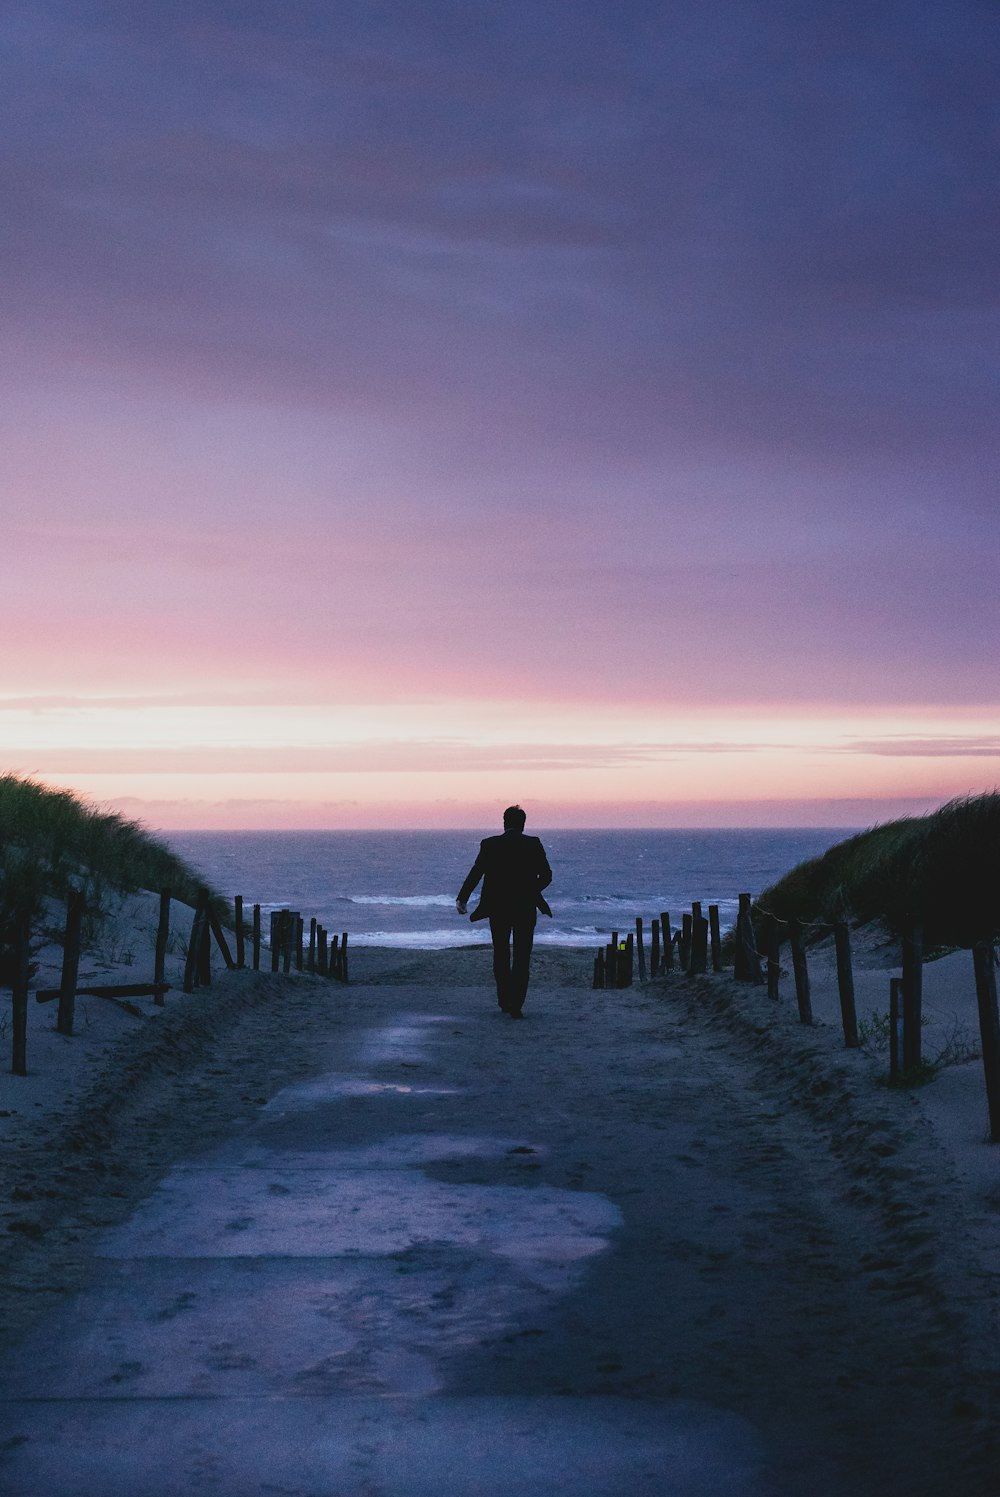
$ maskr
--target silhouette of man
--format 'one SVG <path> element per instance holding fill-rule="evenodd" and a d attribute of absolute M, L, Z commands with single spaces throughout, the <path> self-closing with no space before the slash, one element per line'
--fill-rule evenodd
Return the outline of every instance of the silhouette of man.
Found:
<path fill-rule="evenodd" d="M 493 944 L 493 967 L 499 1007 L 514 1018 L 521 1018 L 529 977 L 529 966 L 538 909 L 551 917 L 551 910 L 541 894 L 553 878 L 540 838 L 524 835 L 525 811 L 514 805 L 503 812 L 504 834 L 483 839 L 475 862 L 458 895 L 455 904 L 460 915 L 467 914 L 467 901 L 481 878 L 483 887 L 478 907 L 469 918 L 473 921 L 489 918 Z"/>

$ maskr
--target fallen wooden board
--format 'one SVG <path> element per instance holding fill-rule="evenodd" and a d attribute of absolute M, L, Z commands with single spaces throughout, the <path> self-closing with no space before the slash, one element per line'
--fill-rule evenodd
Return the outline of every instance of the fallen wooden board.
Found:
<path fill-rule="evenodd" d="M 75 988 L 75 996 L 94 996 L 116 1000 L 123 998 L 150 996 L 158 997 L 171 989 L 168 983 L 135 983 L 128 984 L 94 985 Z M 37 1002 L 42 1003 L 58 1000 L 61 994 L 61 988 L 38 990 L 35 995 Z M 137 1013 L 143 1012 L 133 1006 L 131 1010 Z"/>

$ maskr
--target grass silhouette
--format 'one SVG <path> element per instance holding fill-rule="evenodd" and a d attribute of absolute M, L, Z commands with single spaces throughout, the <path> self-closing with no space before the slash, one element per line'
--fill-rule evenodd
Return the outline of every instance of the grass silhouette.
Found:
<path fill-rule="evenodd" d="M 1000 935 L 1000 791 L 952 800 L 927 817 L 901 819 L 878 826 L 835 845 L 820 857 L 798 865 L 760 895 L 759 905 L 783 919 L 796 918 L 805 921 L 849 920 L 861 924 L 878 918 L 894 933 L 900 932 L 907 917 L 915 917 L 923 926 L 925 947 L 965 947 Z"/>
<path fill-rule="evenodd" d="M 174 898 L 193 906 L 204 880 L 140 824 L 117 813 L 95 809 L 70 791 L 50 788 L 29 779 L 10 773 L 0 775 L 0 973 L 6 967 L 13 925 L 17 915 L 27 913 L 34 921 L 47 898 L 64 898 L 71 889 L 82 891 L 90 920 L 99 919 L 108 895 L 169 888 Z M 222 897 L 213 893 L 214 913 L 231 924 L 231 913 Z"/>

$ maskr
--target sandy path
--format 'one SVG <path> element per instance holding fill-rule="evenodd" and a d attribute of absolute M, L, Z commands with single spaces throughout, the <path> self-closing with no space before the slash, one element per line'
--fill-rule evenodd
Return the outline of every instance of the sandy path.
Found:
<path fill-rule="evenodd" d="M 826 1065 L 811 1033 L 774 1043 L 731 1000 L 732 984 L 675 982 L 616 994 L 592 994 L 578 953 L 540 952 L 527 1022 L 502 1018 L 482 985 L 483 952 L 358 954 L 352 988 L 239 974 L 213 989 L 210 1007 L 187 1000 L 124 1048 L 124 1070 L 85 1100 L 85 1123 L 64 1119 L 79 1148 L 54 1168 L 50 1135 L 19 1139 L 22 1229 L 11 1234 L 1 1304 L 11 1339 L 48 1299 L 59 1303 L 16 1343 L 5 1364 L 3 1489 L 13 1494 L 224 1493 L 566 1492 L 912 1494 L 995 1491 L 985 1434 L 994 1360 L 977 1340 L 974 1308 L 953 1286 L 967 1281 L 960 1206 L 908 1099 L 864 1089 Z"/>

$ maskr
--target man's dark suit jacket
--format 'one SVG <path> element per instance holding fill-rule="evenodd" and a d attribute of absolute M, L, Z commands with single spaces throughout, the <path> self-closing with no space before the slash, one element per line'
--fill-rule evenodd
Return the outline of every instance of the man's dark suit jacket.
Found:
<path fill-rule="evenodd" d="M 540 839 L 515 830 L 507 830 L 503 834 L 484 839 L 475 862 L 458 895 L 459 902 L 465 903 L 482 878 L 483 888 L 479 905 L 469 918 L 479 920 L 494 914 L 525 918 L 539 909 L 550 916 L 550 910 L 541 892 L 552 881 L 552 874 Z"/>

